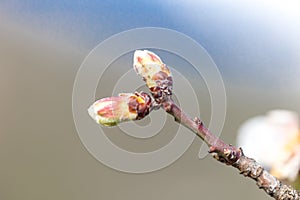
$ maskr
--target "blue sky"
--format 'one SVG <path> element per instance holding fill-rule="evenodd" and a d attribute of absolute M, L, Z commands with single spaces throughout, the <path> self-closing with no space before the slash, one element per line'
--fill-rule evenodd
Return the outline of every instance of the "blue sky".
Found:
<path fill-rule="evenodd" d="M 137 1 L 121 0 L 111 1 L 107 0 L 97 1 L 86 0 L 82 1 L 53 1 L 47 0 L 43 1 L 31 0 L 24 1 L 16 0 L 1 1 L 0 10 L 7 20 L 28 28 L 32 31 L 55 38 L 60 38 L 79 48 L 90 50 L 100 42 L 112 35 L 132 28 L 150 26 L 169 28 L 179 31 L 191 37 L 205 47 L 216 63 L 225 77 L 234 77 L 236 83 L 249 83 L 256 82 L 276 87 L 284 83 L 292 85 L 298 84 L 297 79 L 300 72 L 300 43 L 298 37 L 300 33 L 300 15 L 298 11 L 300 7 L 298 1 L 282 1 L 278 0 L 272 1 L 196 1 L 192 0 L 162 1 Z"/>

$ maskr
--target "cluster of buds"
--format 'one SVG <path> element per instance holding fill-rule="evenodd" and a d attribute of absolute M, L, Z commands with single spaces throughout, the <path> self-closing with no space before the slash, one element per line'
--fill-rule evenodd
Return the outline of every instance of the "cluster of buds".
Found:
<path fill-rule="evenodd" d="M 270 170 L 270 173 L 281 180 L 287 180 L 292 182 L 296 180 L 300 169 L 300 142 L 299 119 L 298 115 L 293 112 L 285 110 L 274 110 L 263 116 L 257 116 L 246 121 L 239 129 L 237 141 L 238 145 L 242 147 L 246 155 L 253 158 L 259 162 L 265 167 Z"/>
<path fill-rule="evenodd" d="M 144 92 L 138 93 L 139 92 L 131 93 L 124 93 L 114 97 L 109 97 L 98 100 L 89 107 L 88 112 L 89 114 L 96 122 L 105 126 L 112 126 L 116 125 L 121 122 L 133 120 L 138 120 L 143 118 L 148 115 L 150 111 L 159 107 L 162 101 L 172 94 L 172 79 L 170 71 L 157 55 L 149 51 L 143 50 L 137 50 L 134 54 L 134 68 L 137 73 L 142 76 L 147 85 L 150 90 L 153 97 L 148 94 Z"/>

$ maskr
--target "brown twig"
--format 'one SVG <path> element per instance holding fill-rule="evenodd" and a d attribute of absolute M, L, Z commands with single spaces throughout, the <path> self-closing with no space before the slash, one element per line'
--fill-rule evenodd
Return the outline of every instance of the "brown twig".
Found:
<path fill-rule="evenodd" d="M 154 109 L 163 108 L 165 111 L 174 116 L 175 120 L 188 128 L 195 133 L 209 145 L 209 152 L 219 161 L 238 169 L 240 173 L 255 180 L 259 188 L 264 190 L 267 194 L 278 200 L 300 200 L 300 194 L 290 186 L 284 184 L 273 176 L 258 163 L 253 159 L 245 156 L 241 148 L 237 148 L 224 142 L 208 130 L 199 118 L 192 119 L 172 101 L 172 89 L 173 81 L 171 73 L 167 66 L 163 63 L 159 57 L 152 52 L 137 50 L 134 55 L 134 67 L 137 73 L 142 76 L 148 87 L 151 93 L 152 97 L 145 92 L 132 94 L 124 94 L 118 97 L 104 98 L 94 103 L 89 109 L 90 116 L 97 122 L 106 126 L 113 126 L 122 121 L 135 120 L 141 119 L 147 115 Z"/>
<path fill-rule="evenodd" d="M 258 163 L 255 160 L 244 155 L 241 148 L 237 148 L 232 145 L 229 145 L 213 134 L 205 127 L 202 121 L 198 117 L 193 120 L 186 114 L 168 97 L 168 101 L 163 102 L 163 107 L 169 114 L 173 115 L 176 121 L 177 121 L 195 133 L 203 140 L 206 142 L 210 149 L 209 153 L 213 154 L 214 158 L 221 162 L 236 168 L 240 171 L 240 173 L 255 180 L 259 188 L 264 190 L 267 194 L 274 198 L 278 200 L 296 200 L 300 199 L 300 194 L 294 189 L 290 186 L 284 184 L 273 176 Z"/>
<path fill-rule="evenodd" d="M 290 186 L 284 184 L 273 176 L 258 163 L 253 159 L 246 157 L 243 153 L 242 149 L 227 144 L 208 130 L 199 118 L 192 119 L 179 108 L 172 100 L 172 89 L 173 81 L 171 73 L 167 66 L 165 65 L 157 55 L 152 52 L 137 50 L 134 56 L 134 67 L 137 73 L 142 76 L 148 87 L 153 97 L 157 107 L 162 107 L 165 111 L 174 116 L 175 120 L 190 129 L 209 145 L 209 151 L 214 157 L 216 159 L 221 162 L 239 169 L 240 173 L 255 180 L 259 188 L 263 189 L 267 194 L 278 200 L 296 200 L 300 199 L 298 192 Z"/>

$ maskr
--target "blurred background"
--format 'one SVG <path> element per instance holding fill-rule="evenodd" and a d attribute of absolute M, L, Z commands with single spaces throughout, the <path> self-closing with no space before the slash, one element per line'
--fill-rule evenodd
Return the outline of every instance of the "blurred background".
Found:
<path fill-rule="evenodd" d="M 287 109 L 300 113 L 300 77 L 300 2 L 291 0 L 285 1 L 198 1 L 194 0 L 138 1 L 117 0 L 113 1 L 68 1 L 2 0 L 0 4 L 0 72 L 1 111 L 0 142 L 0 199 L 9 200 L 62 199 L 66 200 L 95 199 L 159 199 L 172 200 L 201 198 L 210 199 L 271 199 L 255 185 L 254 181 L 243 177 L 233 168 L 224 166 L 209 157 L 199 160 L 197 156 L 201 142 L 196 140 L 184 155 L 173 164 L 161 170 L 145 174 L 130 174 L 117 171 L 107 167 L 92 157 L 83 146 L 76 131 L 72 114 L 72 91 L 76 73 L 84 59 L 93 48 L 106 38 L 129 29 L 141 27 L 160 27 L 172 29 L 188 35 L 204 47 L 217 65 L 224 81 L 227 97 L 227 113 L 224 127 L 221 137 L 228 143 L 234 144 L 238 128 L 246 119 L 266 112 L 272 109 Z M 171 131 L 163 131 L 151 142 L 118 135 L 111 128 L 111 139 L 133 151 L 153 150 L 167 142 L 174 136 Z M 210 118 L 209 98 L 197 93 L 201 100 L 201 115 L 207 123 Z M 167 124 L 174 124 L 172 118 L 168 118 Z M 191 80 L 193 84 L 197 84 L 197 80 Z M 114 84 L 106 81 L 105 85 Z"/>

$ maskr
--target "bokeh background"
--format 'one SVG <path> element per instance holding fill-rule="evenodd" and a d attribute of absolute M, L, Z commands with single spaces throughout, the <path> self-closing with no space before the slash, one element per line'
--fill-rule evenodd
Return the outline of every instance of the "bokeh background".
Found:
<path fill-rule="evenodd" d="M 127 174 L 108 168 L 91 156 L 81 143 L 75 128 L 72 113 L 72 90 L 76 73 L 84 59 L 95 46 L 112 35 L 129 29 L 148 26 L 168 28 L 179 31 L 193 38 L 205 48 L 217 65 L 224 80 L 227 96 L 227 114 L 224 128 L 221 136 L 226 142 L 234 144 L 239 125 L 248 118 L 279 108 L 292 110 L 300 113 L 300 77 L 300 4 L 294 0 L 284 1 L 195 1 L 191 0 L 161 1 L 88 1 L 33 1 L 2 0 L 0 4 L 0 75 L 1 109 L 0 144 L 0 199 L 9 200 L 62 199 L 66 200 L 95 199 L 173 199 L 272 199 L 258 189 L 254 182 L 239 175 L 235 169 L 224 166 L 209 157 L 199 160 L 197 156 L 201 142 L 196 140 L 185 154 L 169 167 L 152 173 L 142 174 Z M 173 137 L 171 130 L 167 128 L 150 142 L 119 135 L 112 130 L 111 140 L 133 151 L 154 150 Z M 204 95 L 199 93 L 201 114 L 207 123 L 210 117 L 209 98 L 204 90 Z M 172 126 L 172 119 L 168 118 L 167 126 Z M 115 84 L 106 80 L 105 84 Z M 194 85 L 198 81 L 191 79 Z"/>

